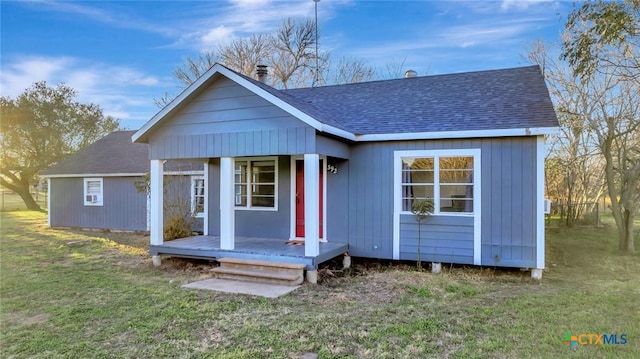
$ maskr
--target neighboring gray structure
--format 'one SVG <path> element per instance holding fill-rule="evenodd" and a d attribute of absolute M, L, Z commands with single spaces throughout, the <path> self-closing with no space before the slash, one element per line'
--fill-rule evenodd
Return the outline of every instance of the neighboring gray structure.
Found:
<path fill-rule="evenodd" d="M 130 138 L 136 131 L 115 131 L 73 155 L 41 172 L 40 175 L 48 180 L 48 222 L 51 227 L 72 227 L 98 229 L 141 231 L 149 231 L 148 200 L 146 193 L 138 191 L 137 187 L 144 187 L 145 177 L 149 171 L 148 146 L 132 143 Z M 172 161 L 166 165 L 168 171 L 167 182 L 170 187 L 167 191 L 181 198 L 189 198 L 194 195 L 192 187 L 195 179 L 203 179 L 202 164 Z M 197 218 L 194 230 L 202 230 L 202 218 Z"/>
<path fill-rule="evenodd" d="M 161 184 L 158 180 L 164 160 L 189 159 L 205 163 L 206 199 L 204 233 L 217 242 L 207 256 L 219 249 L 227 254 L 237 251 L 235 238 L 305 239 L 305 258 L 314 258 L 323 251 L 318 241 L 348 244 L 348 251 L 355 256 L 415 261 L 419 241 L 423 261 L 544 269 L 544 135 L 557 131 L 558 123 L 541 71 L 537 66 L 446 75 L 417 77 L 343 85 L 289 90 L 278 90 L 217 64 L 131 136 L 135 143 L 149 144 L 152 184 L 160 187 L 151 198 L 151 254 L 198 256 L 201 247 L 175 249 L 162 241 L 162 218 L 153 215 L 162 207 Z M 417 223 L 411 211 L 414 200 L 432 199 L 435 212 L 422 224 L 420 241 Z"/>

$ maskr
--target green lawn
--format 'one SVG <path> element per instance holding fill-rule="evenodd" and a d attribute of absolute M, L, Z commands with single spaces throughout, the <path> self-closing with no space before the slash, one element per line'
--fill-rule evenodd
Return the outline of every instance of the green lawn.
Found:
<path fill-rule="evenodd" d="M 26 206 L 23 201 L 21 197 L 17 194 L 13 192 L 4 189 L 0 189 L 0 211 L 19 211 L 26 210 Z M 39 204 L 41 208 L 46 209 L 47 205 L 47 192 L 39 192 L 38 194 L 33 194 L 35 202 Z"/>
<path fill-rule="evenodd" d="M 45 214 L 32 212 L 1 212 L 0 271 L 0 356 L 20 358 L 208 357 L 225 358 L 297 358 L 304 352 L 316 352 L 323 358 L 566 358 L 639 358 L 640 352 L 640 256 L 618 256 L 614 235 L 609 229 L 592 229 L 548 232 L 547 266 L 542 282 L 531 280 L 528 272 L 497 270 L 490 268 L 445 268 L 441 275 L 416 271 L 411 264 L 386 265 L 354 259 L 354 265 L 349 272 L 322 270 L 320 285 L 306 285 L 283 298 L 269 299 L 180 288 L 182 284 L 211 276 L 209 263 L 166 259 L 162 267 L 154 268 L 146 251 L 148 236 L 47 229 Z M 572 333 L 627 334 L 627 345 L 579 346 L 572 350 L 562 342 L 566 331 Z"/>

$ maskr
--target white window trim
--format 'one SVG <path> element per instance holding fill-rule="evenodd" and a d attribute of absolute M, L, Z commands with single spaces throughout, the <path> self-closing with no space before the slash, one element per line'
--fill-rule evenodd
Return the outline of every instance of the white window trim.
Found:
<path fill-rule="evenodd" d="M 194 215 L 195 218 L 204 218 L 206 211 L 206 193 L 207 195 L 206 188 L 207 184 L 205 180 L 204 176 L 191 176 L 191 211 Z M 195 185 L 197 180 L 202 180 L 204 184 L 204 189 L 203 193 L 204 199 L 203 208 L 203 212 L 195 213 L 196 206 L 195 195 L 195 191 L 196 187 Z"/>
<path fill-rule="evenodd" d="M 473 213 L 467 213 L 445 212 L 434 214 L 435 216 L 466 217 L 474 217 L 474 252 L 473 265 L 481 265 L 481 189 L 482 185 L 481 181 L 482 177 L 481 168 L 481 149 L 477 148 L 469 149 L 427 150 L 394 151 L 394 164 L 393 168 L 394 186 L 393 241 L 393 259 L 400 259 L 400 215 L 412 214 L 412 212 L 402 210 L 402 157 L 424 157 L 471 156 L 474 158 L 473 205 Z"/>
<path fill-rule="evenodd" d="M 103 206 L 104 192 L 104 185 L 103 178 L 83 178 L 83 200 L 84 206 Z M 88 182 L 94 182 L 97 181 L 100 183 L 100 192 L 97 196 L 97 200 L 95 202 L 91 201 L 87 201 L 87 186 Z"/>
<path fill-rule="evenodd" d="M 438 150 L 396 151 L 396 154 L 400 152 L 404 153 L 399 156 L 400 161 L 404 157 L 415 157 L 434 158 L 434 213 L 431 215 L 440 216 L 461 216 L 468 217 L 473 216 L 476 211 L 475 200 L 476 202 L 476 188 L 480 183 L 480 163 L 480 152 L 475 153 L 473 148 L 469 150 Z M 441 212 L 439 204 L 440 198 L 440 189 L 441 185 L 438 180 L 440 171 L 439 160 L 442 157 L 473 157 L 473 202 L 474 200 L 473 212 Z M 400 214 L 414 214 L 410 211 L 402 210 L 402 206 L 401 208 Z M 402 170 L 402 164 L 400 163 L 400 173 Z M 400 178 L 400 187 L 403 183 Z M 402 198 L 400 198 L 400 203 L 402 202 Z"/>
<path fill-rule="evenodd" d="M 275 160 L 274 189 L 274 207 L 249 207 L 250 199 L 251 198 L 247 198 L 248 202 L 247 206 L 242 206 L 234 205 L 235 210 L 244 211 L 278 211 L 279 177 L 279 169 L 278 156 L 265 156 L 261 157 L 240 157 L 234 158 L 234 172 L 236 162 L 249 162 L 271 160 Z M 250 197 L 250 190 L 247 191 L 247 196 Z M 251 183 L 247 181 L 247 186 L 251 186 Z M 234 177 L 234 191 L 235 189 L 235 175 Z"/>

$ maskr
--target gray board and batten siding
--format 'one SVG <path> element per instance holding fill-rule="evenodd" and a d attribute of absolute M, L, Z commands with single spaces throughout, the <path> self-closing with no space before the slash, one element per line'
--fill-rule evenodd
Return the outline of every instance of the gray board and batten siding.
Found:
<path fill-rule="evenodd" d="M 291 191 L 290 174 L 290 158 L 287 156 L 278 156 L 277 163 L 278 171 L 277 192 L 278 210 L 265 210 L 253 209 L 245 210 L 237 209 L 235 212 L 235 235 L 241 237 L 250 237 L 267 238 L 288 240 L 290 237 L 290 203 L 291 199 L 290 195 Z M 219 159 L 215 158 L 209 161 L 209 182 L 211 190 L 208 191 L 209 199 L 209 209 L 208 213 L 209 219 L 209 235 L 220 236 L 220 207 L 216 204 L 220 203 L 220 163 Z"/>
<path fill-rule="evenodd" d="M 481 190 L 481 265 L 516 267 L 536 267 L 536 210 L 535 206 L 536 182 L 536 137 L 507 137 L 497 138 L 359 143 L 351 147 L 350 160 L 329 158 L 327 163 L 333 163 L 339 169 L 337 174 L 327 173 L 327 240 L 349 244 L 349 252 L 355 256 L 386 259 L 393 259 L 393 205 L 394 201 L 393 168 L 394 151 L 480 148 L 481 152 L 482 179 Z M 431 216 L 422 226 L 421 259 L 473 265 L 473 216 Z M 278 156 L 278 211 L 236 211 L 236 235 L 288 239 L 290 232 L 290 157 Z M 400 218 L 400 260 L 415 260 L 417 251 L 417 223 L 412 215 L 402 214 Z M 209 203 L 219 203 L 219 162 L 218 158 L 209 161 L 209 176 L 213 190 L 209 191 Z M 219 235 L 219 208 L 210 205 L 209 218 L 210 234 Z"/>
<path fill-rule="evenodd" d="M 160 128 L 152 130 L 149 140 L 150 159 L 212 158 L 230 156 L 248 156 L 291 155 L 309 153 L 316 153 L 316 130 L 245 88 L 222 76 L 218 80 L 183 107 L 178 109 Z"/>
<path fill-rule="evenodd" d="M 96 229 L 132 231 L 147 231 L 147 194 L 138 191 L 135 183 L 142 183 L 146 180 L 141 177 L 124 176 L 118 177 L 104 177 L 88 176 L 86 177 L 56 177 L 50 178 L 50 203 L 49 214 L 51 227 L 66 227 Z M 191 176 L 164 176 L 167 188 L 167 204 L 182 202 L 190 207 L 190 194 Z M 88 206 L 84 204 L 84 178 L 101 178 L 103 182 L 103 204 L 98 206 Z M 196 232 L 203 232 L 203 218 L 195 218 L 192 228 Z"/>
<path fill-rule="evenodd" d="M 278 210 L 235 210 L 235 235 L 242 237 L 273 238 L 286 240 L 290 239 L 290 217 L 295 209 L 291 207 L 291 156 L 278 156 Z M 337 166 L 339 170 L 338 174 L 327 173 L 326 179 L 327 197 L 327 218 L 326 239 L 331 242 L 348 243 L 348 188 L 349 178 L 348 161 L 342 159 L 329 157 L 326 162 Z M 220 168 L 219 159 L 215 158 L 209 160 L 209 183 L 212 190 L 208 191 L 209 203 L 218 204 L 220 199 Z M 220 206 L 210 205 L 208 214 L 209 234 L 216 236 L 220 234 Z"/>
<path fill-rule="evenodd" d="M 353 256 L 393 259 L 393 242 L 394 180 L 393 176 L 394 151 L 415 150 L 467 149 L 476 148 L 481 150 L 482 181 L 481 186 L 481 265 L 516 267 L 536 267 L 536 137 L 505 137 L 495 138 L 412 141 L 396 141 L 354 144 L 351 148 L 351 158 L 349 162 L 349 177 L 348 202 L 348 240 L 350 252 Z M 430 218 L 423 224 L 422 232 L 429 232 L 432 224 L 434 230 L 422 244 L 423 260 L 430 260 L 429 253 L 435 252 L 437 259 L 447 263 L 451 257 L 455 263 L 473 263 L 473 217 L 441 216 L 444 218 Z M 400 215 L 400 259 L 414 260 L 415 256 L 417 223 L 412 225 L 413 215 Z M 455 232 L 445 231 L 446 227 L 452 230 L 455 226 Z M 453 239 L 451 233 L 459 233 Z"/>
<path fill-rule="evenodd" d="M 145 180 L 141 177 L 103 177 L 103 206 L 84 206 L 84 185 L 82 177 L 66 177 L 64 178 L 50 178 L 50 226 L 55 227 L 72 227 L 98 229 L 108 229 L 138 231 L 147 231 L 147 201 L 145 193 L 138 193 L 134 184 Z"/>

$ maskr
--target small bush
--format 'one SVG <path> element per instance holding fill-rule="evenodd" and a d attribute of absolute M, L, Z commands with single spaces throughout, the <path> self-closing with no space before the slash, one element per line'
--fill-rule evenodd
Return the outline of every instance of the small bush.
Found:
<path fill-rule="evenodd" d="M 165 224 L 163 233 L 164 235 L 164 240 L 167 241 L 179 238 L 183 238 L 188 237 L 192 235 L 192 226 L 194 223 L 193 217 L 189 215 L 185 216 L 184 215 L 176 214 L 177 215 L 172 215 L 165 219 L 166 223 Z"/>

